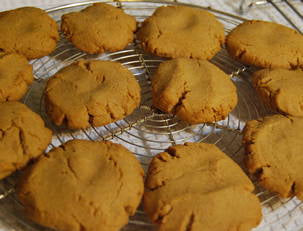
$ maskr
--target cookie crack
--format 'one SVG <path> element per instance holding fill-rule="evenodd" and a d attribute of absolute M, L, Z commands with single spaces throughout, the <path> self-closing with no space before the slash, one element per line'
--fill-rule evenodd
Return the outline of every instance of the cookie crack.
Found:
<path fill-rule="evenodd" d="M 4 139 L 6 136 L 6 130 L 4 130 L 0 129 L 0 140 Z"/>
<path fill-rule="evenodd" d="M 273 109 L 275 110 L 279 110 L 275 102 L 275 98 L 279 95 L 280 91 L 281 91 L 280 88 L 274 91 L 272 90 L 270 86 L 266 85 L 267 84 L 271 82 L 272 81 L 270 78 L 270 80 L 260 83 L 263 85 L 260 85 L 256 84 L 255 88 L 258 93 L 259 97 L 262 93 L 262 91 L 266 94 L 266 98 L 262 97 L 261 98 L 262 101 Z"/>
<path fill-rule="evenodd" d="M 181 174 L 175 174 L 169 177 L 166 177 L 158 178 L 155 186 L 151 186 L 147 184 L 145 186 L 150 192 L 155 191 L 163 187 L 167 184 L 171 182 L 187 176 L 192 174 L 201 173 L 209 171 L 211 173 L 211 177 L 210 178 L 213 179 L 212 177 L 217 177 L 215 178 L 221 179 L 219 175 L 218 176 L 219 170 L 217 170 L 217 163 L 218 163 L 225 159 L 219 158 L 215 158 L 213 159 L 208 161 L 202 165 L 193 165 L 189 167 Z M 149 175 L 153 175 L 155 177 L 163 170 L 161 169 L 152 170 L 152 173 L 147 174 Z M 203 193 L 208 193 L 216 190 L 212 188 L 207 189 L 209 190 L 204 190 Z M 172 155 L 176 155 L 175 149 L 171 151 Z M 222 184 L 222 188 L 227 186 Z M 271 167 L 270 165 L 266 165 L 266 167 Z"/>
<path fill-rule="evenodd" d="M 23 151 L 23 155 L 27 155 L 26 149 L 26 145 L 24 141 L 24 133 L 22 129 L 16 126 L 18 129 L 19 140 L 21 147 L 21 148 Z"/>
<path fill-rule="evenodd" d="M 99 84 L 103 84 L 105 81 L 106 80 L 105 75 L 101 75 L 103 74 L 99 75 L 96 75 L 95 78 L 97 83 Z"/>
<path fill-rule="evenodd" d="M 187 96 L 191 91 L 187 88 L 187 82 L 184 82 L 183 92 L 182 93 L 178 100 L 178 101 L 172 108 L 172 113 L 176 114 L 179 110 Z"/>
<path fill-rule="evenodd" d="M 91 113 L 90 112 L 90 111 L 87 105 L 84 105 L 86 110 L 87 116 L 88 114 L 88 119 L 87 120 L 88 124 L 93 125 L 94 121 L 94 119 L 95 115 Z"/>
<path fill-rule="evenodd" d="M 92 213 L 91 214 L 95 217 L 97 217 L 98 212 L 101 211 L 100 207 L 96 206 L 99 204 L 95 204 L 93 201 L 89 201 L 85 200 L 84 196 L 83 198 L 81 194 L 80 193 L 77 197 L 77 203 L 81 203 L 79 202 L 85 203 L 85 205 L 92 209 Z"/>
<path fill-rule="evenodd" d="M 128 89 L 127 93 L 130 98 L 134 101 L 135 101 L 135 97 L 132 93 L 131 95 L 132 91 L 131 89 Z"/>
<path fill-rule="evenodd" d="M 166 204 L 160 208 L 160 210 L 154 219 L 155 223 L 162 223 L 163 219 L 164 221 L 166 217 L 170 215 L 169 214 L 173 211 L 173 207 L 169 204 Z M 166 203 L 164 202 L 162 201 L 162 203 Z"/>
<path fill-rule="evenodd" d="M 90 63 L 89 62 L 85 62 L 83 63 L 85 68 L 88 72 L 93 73 L 93 71 L 90 66 Z"/>
<path fill-rule="evenodd" d="M 160 29 L 157 23 L 155 23 L 156 28 L 158 32 L 157 37 L 158 40 L 163 34 L 162 30 Z"/>
<path fill-rule="evenodd" d="M 291 61 L 288 61 L 289 67 L 293 69 L 295 69 L 300 66 L 300 62 L 299 58 L 296 58 L 295 62 Z"/>
<path fill-rule="evenodd" d="M 18 129 L 19 144 L 20 144 L 22 151 L 22 153 L 24 156 L 28 154 L 26 151 L 27 147 L 26 149 L 26 145 L 24 140 L 25 140 L 24 132 L 22 128 L 17 125 L 14 121 L 12 121 L 11 126 L 5 131 L 4 132 L 5 135 L 6 131 L 14 127 Z"/>
<path fill-rule="evenodd" d="M 267 80 L 261 80 L 261 84 L 263 84 L 260 86 L 264 87 L 266 87 L 262 85 L 267 85 L 269 83 L 273 81 L 274 80 L 270 78 Z M 257 85 L 258 85 L 258 84 L 257 83 Z"/>
<path fill-rule="evenodd" d="M 290 122 L 292 125 L 294 122 L 293 118 L 289 117 L 290 116 L 285 116 Z"/>
<path fill-rule="evenodd" d="M 261 166 L 256 169 L 255 170 L 253 173 L 254 176 L 258 179 L 262 179 L 262 177 L 264 173 L 264 169 L 267 168 L 271 168 L 271 165 L 267 164 L 262 166 Z"/>
<path fill-rule="evenodd" d="M 0 90 L 0 99 L 3 99 L 1 100 L 5 102 L 9 101 L 10 94 L 8 93 L 9 94 L 5 94 L 2 90 L 1 88 Z"/>
<path fill-rule="evenodd" d="M 237 55 L 236 53 L 236 56 L 239 60 L 240 59 L 241 59 L 243 55 L 245 55 L 247 51 L 245 50 L 240 51 Z"/>
<path fill-rule="evenodd" d="M 158 40 L 163 34 L 163 33 L 159 28 L 157 38 Z"/>
<path fill-rule="evenodd" d="M 74 220 L 78 225 L 78 231 L 85 231 L 86 229 L 84 225 L 82 224 L 74 214 L 71 214 L 71 215 Z"/>
<path fill-rule="evenodd" d="M 291 188 L 290 189 L 289 195 L 295 195 L 296 193 L 296 184 L 295 180 L 292 184 Z"/>
<path fill-rule="evenodd" d="M 195 221 L 195 217 L 194 213 L 192 213 L 189 218 L 187 224 L 185 228 L 185 231 L 192 231 L 194 222 Z"/>
<path fill-rule="evenodd" d="M 92 115 L 92 114 L 88 112 L 88 111 L 87 109 L 88 117 L 89 117 L 88 120 L 89 124 L 91 124 L 92 126 L 94 119 L 94 115 Z"/>
<path fill-rule="evenodd" d="M 150 191 L 155 191 L 159 189 L 160 188 L 164 187 L 167 183 L 168 182 L 172 181 L 177 180 L 189 174 L 206 171 L 209 168 L 207 167 L 202 166 L 198 168 L 194 167 L 193 167 L 187 171 L 180 175 L 174 175 L 174 176 L 161 179 L 161 181 L 157 182 L 157 185 L 153 187 L 149 186 L 146 185 L 145 187 Z M 161 172 L 161 170 L 157 170 L 159 171 L 155 171 L 152 173 L 154 176 Z"/>
<path fill-rule="evenodd" d="M 2 139 L 6 136 L 6 132 L 12 128 L 17 128 L 18 130 L 19 143 L 21 147 L 22 151 L 23 156 L 24 155 L 27 155 L 26 149 L 26 145 L 24 139 L 25 141 L 24 136 L 24 132 L 22 128 L 17 125 L 14 121 L 13 122 L 12 120 L 10 125 L 7 129 L 3 130 L 5 129 L 0 129 L 1 136 L 0 137 Z"/>
<path fill-rule="evenodd" d="M 109 103 L 108 105 L 107 103 L 105 108 L 111 119 L 114 120 L 116 119 L 114 115 L 109 106 Z"/>
<path fill-rule="evenodd" d="M 171 148 L 169 148 L 166 150 L 166 154 L 167 152 L 171 157 L 180 158 L 179 154 L 178 156 L 176 150 Z"/>
<path fill-rule="evenodd" d="M 110 155 L 108 158 L 108 161 L 112 162 L 115 168 L 118 170 L 119 174 L 119 180 L 117 180 L 121 183 L 120 184 L 115 195 L 112 200 L 111 204 L 118 198 L 121 192 L 124 185 L 122 179 L 123 177 L 123 173 L 120 167 L 118 166 L 117 161 L 115 161 Z"/>
<path fill-rule="evenodd" d="M 40 137 L 38 135 L 34 134 L 29 131 L 27 131 L 27 134 L 35 138 L 40 141 Z"/>
<path fill-rule="evenodd" d="M 49 38 L 55 42 L 56 44 L 58 40 L 58 37 L 54 35 L 50 35 Z"/>
<path fill-rule="evenodd" d="M 66 165 L 70 172 L 70 174 L 71 172 L 73 176 L 78 180 L 79 180 L 78 176 L 77 176 L 76 172 L 73 168 L 71 164 L 71 162 L 70 158 L 67 158 L 66 161 Z"/>
<path fill-rule="evenodd" d="M 99 74 L 99 75 L 95 73 L 91 66 L 91 63 L 89 62 L 85 62 L 83 63 L 86 70 L 92 74 L 98 84 L 100 84 L 104 83 L 105 79 L 106 79 L 104 74 Z"/>
<path fill-rule="evenodd" d="M 86 111 L 86 112 L 88 116 L 87 122 L 91 125 L 94 125 L 94 118 L 99 115 L 97 115 L 90 113 L 90 111 L 87 105 L 85 105 Z M 117 119 L 116 118 L 114 114 L 111 110 L 108 103 L 107 105 L 106 103 L 105 109 L 107 113 L 113 121 Z"/>

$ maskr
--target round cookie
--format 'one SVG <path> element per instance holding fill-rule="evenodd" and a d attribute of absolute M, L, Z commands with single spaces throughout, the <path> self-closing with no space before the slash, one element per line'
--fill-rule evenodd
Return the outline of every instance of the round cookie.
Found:
<path fill-rule="evenodd" d="M 24 167 L 32 159 L 34 159 L 41 155 L 47 147 L 51 140 L 52 132 L 47 128 L 45 126 L 43 121 L 39 115 L 31 111 L 28 107 L 21 103 L 17 102 L 4 102 L 0 104 L 0 175 L 0 180 L 17 170 Z"/>
<path fill-rule="evenodd" d="M 25 176 L 21 181 L 17 188 L 18 196 L 20 200 L 25 207 L 27 216 L 39 224 L 63 231 L 77 230 L 80 231 L 97 231 L 101 230 L 112 231 L 118 231 L 123 226 L 128 223 L 129 216 L 134 214 L 140 202 L 144 190 L 143 177 L 143 170 L 134 155 L 121 145 L 112 143 L 107 141 L 99 142 L 80 140 L 74 140 L 50 151 L 48 155 L 41 158 L 29 169 Z"/>
<path fill-rule="evenodd" d="M 55 49 L 59 36 L 57 29 L 57 25 L 55 21 L 44 11 L 38 8 L 30 7 L 24 7 L 13 10 L 2 12 L 0 12 L 0 34 L 5 35 L 0 37 L 0 51 L 7 53 L 18 53 L 23 55 L 29 59 L 33 59 L 38 58 L 45 56 L 49 54 Z"/>
<path fill-rule="evenodd" d="M 33 81 L 32 66 L 28 62 L 26 58 L 20 55 L 16 54 L 10 54 L 6 55 L 0 56 L 0 102 L 7 101 L 13 101 L 21 99 L 27 91 L 28 87 Z"/>
<path fill-rule="evenodd" d="M 299 69 L 295 70 L 277 69 L 264 69 L 259 71 L 258 71 L 253 74 L 253 84 L 263 101 L 274 109 L 286 114 L 299 117 L 303 117 L 303 71 Z"/>
<path fill-rule="evenodd" d="M 272 115 L 259 120 L 254 120 L 247 122 L 244 132 L 243 140 L 246 147 L 247 157 L 247 167 L 250 172 L 251 173 L 256 175 L 261 185 L 271 191 L 279 193 L 283 197 L 297 196 L 299 199 L 303 200 L 303 171 L 302 167 L 303 163 L 302 153 L 303 147 L 303 119 L 296 117 L 285 117 L 281 115 Z"/>
<path fill-rule="evenodd" d="M 236 88 L 230 79 L 230 77 L 214 65 L 207 61 L 203 60 L 195 60 L 182 58 L 178 58 L 161 63 L 158 69 L 152 78 L 152 83 L 153 105 L 164 112 L 176 114 L 179 118 L 192 124 L 217 121 L 224 119 L 233 109 L 237 103 L 237 95 Z"/>
<path fill-rule="evenodd" d="M 124 49 L 134 38 L 134 32 L 136 29 L 136 21 L 134 17 L 126 14 L 120 9 L 105 3 L 96 3 L 78 12 L 74 12 L 63 15 L 62 18 L 61 28 L 68 40 L 69 40 L 78 48 L 90 54 L 100 54 L 106 51 L 116 51 Z"/>
<path fill-rule="evenodd" d="M 230 55 L 244 64 L 252 65 L 269 68 L 288 68 L 303 67 L 303 35 L 292 29 L 276 23 L 256 20 L 250 20 L 252 21 L 247 21 L 241 24 L 231 31 L 226 40 L 226 46 Z"/>
<path fill-rule="evenodd" d="M 218 21 L 215 16 L 205 10 L 183 6 L 166 6 L 157 8 L 153 15 L 145 20 L 138 32 L 138 39 L 140 39 L 145 50 L 159 56 L 170 57 L 174 58 L 179 57 L 205 59 L 210 59 L 220 50 L 225 38 L 223 25 Z"/>
<path fill-rule="evenodd" d="M 123 118 L 132 113 L 135 108 L 140 104 L 140 87 L 132 73 L 127 69 L 117 62 L 94 60 L 87 61 L 81 60 L 66 67 L 61 70 L 54 76 L 50 78 L 47 84 L 45 93 L 46 99 L 46 108 L 48 114 L 56 125 L 62 125 L 66 120 L 68 128 L 76 129 L 89 127 L 90 125 L 99 126 L 111 123 Z"/>
<path fill-rule="evenodd" d="M 159 224 L 159 231 L 183 230 L 190 231 L 196 230 L 211 231 L 217 230 L 224 231 L 230 231 L 235 230 L 244 231 L 248 231 L 259 224 L 262 216 L 260 203 L 257 197 L 252 193 L 254 186 L 239 166 L 213 144 L 199 143 L 185 143 L 185 145 L 178 145 L 170 147 L 167 151 L 159 154 L 153 158 L 148 171 L 146 182 L 146 189 L 144 195 L 144 209 L 152 221 Z M 226 211 L 232 211 L 232 213 L 226 213 Z"/>

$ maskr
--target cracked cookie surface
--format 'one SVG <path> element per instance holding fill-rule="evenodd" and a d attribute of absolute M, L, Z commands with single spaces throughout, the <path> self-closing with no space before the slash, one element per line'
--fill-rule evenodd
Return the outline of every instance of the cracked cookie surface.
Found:
<path fill-rule="evenodd" d="M 179 118 L 192 124 L 217 121 L 224 119 L 233 109 L 237 103 L 237 94 L 235 85 L 231 81 L 229 76 L 222 71 L 217 67 L 209 62 L 204 60 L 194 60 L 182 58 L 178 58 L 172 60 L 166 61 L 161 64 L 152 78 L 152 83 L 153 105 L 164 112 L 176 114 Z"/>
<path fill-rule="evenodd" d="M 178 145 L 170 147 L 167 151 L 159 154 L 154 157 L 149 167 L 145 186 L 146 188 L 144 195 L 144 208 L 149 216 L 154 222 L 159 224 L 159 231 L 169 231 L 173 230 L 184 231 L 212 231 L 216 230 L 225 231 L 230 231 L 234 230 L 243 231 L 248 231 L 259 224 L 262 216 L 260 203 L 258 199 L 252 192 L 255 189 L 252 183 L 239 166 L 213 144 L 199 143 L 185 143 L 185 145 Z M 232 211 L 232 213 L 226 213 L 226 211 Z"/>
<path fill-rule="evenodd" d="M 32 159 L 34 159 L 41 155 L 47 147 L 51 140 L 52 133 L 49 129 L 45 127 L 44 122 L 39 115 L 31 111 L 28 107 L 21 103 L 17 102 L 4 102 L 0 104 L 0 175 L 0 180 L 17 170 L 24 167 Z"/>
<path fill-rule="evenodd" d="M 44 11 L 42 9 L 31 7 L 25 7 L 12 10 L 8 11 L 0 12 L 0 34 L 5 35 L 0 37 L 0 50 L 5 53 L 18 53 L 30 59 L 40 58 L 49 54 L 55 49 L 59 36 L 56 22 Z"/>
<path fill-rule="evenodd" d="M 28 62 L 26 58 L 20 55 L 16 54 L 10 54 L 6 55 L 0 56 L 0 102 L 9 101 L 15 101 L 21 99 L 27 91 L 28 87 L 33 81 L 32 66 Z"/>
<path fill-rule="evenodd" d="M 76 129 L 89 127 L 91 125 L 100 126 L 114 122 L 125 117 L 133 112 L 140 102 L 140 87 L 132 73 L 120 64 L 116 62 L 95 60 L 87 61 L 81 60 L 64 68 L 48 80 L 45 92 L 46 98 L 46 106 L 47 112 L 55 124 L 59 126 L 66 121 L 69 128 Z"/>
<path fill-rule="evenodd" d="M 124 49 L 134 38 L 134 32 L 136 29 L 136 22 L 135 18 L 125 13 L 120 9 L 105 3 L 96 3 L 79 12 L 74 12 L 63 15 L 62 20 L 61 28 L 68 40 L 69 40 L 78 48 L 90 54 L 100 54 L 106 51 L 116 51 Z"/>
<path fill-rule="evenodd" d="M 302 175 L 303 155 L 303 131 L 303 118 L 287 117 L 280 115 L 272 115 L 259 120 L 254 120 L 247 122 L 244 132 L 243 140 L 246 147 L 247 157 L 247 168 L 251 173 L 256 175 L 261 185 L 271 191 L 279 193 L 283 197 L 297 196 L 299 199 L 303 200 L 303 180 Z"/>
<path fill-rule="evenodd" d="M 242 23 L 230 32 L 226 39 L 227 50 L 231 56 L 246 64 L 260 67 L 271 68 L 288 68 L 303 67 L 303 35 L 292 29 L 276 23 L 256 20 L 253 20 Z"/>
<path fill-rule="evenodd" d="M 176 58 L 177 57 L 195 58 L 202 59 L 210 59 L 220 50 L 225 38 L 223 25 L 216 19 L 216 17 L 207 11 L 195 8 L 182 6 L 166 6 L 157 8 L 153 15 L 145 20 L 138 32 L 138 39 L 142 41 L 143 48 L 147 51 L 160 56 Z"/>
<path fill-rule="evenodd" d="M 299 69 L 295 70 L 277 69 L 264 69 L 254 73 L 252 77 L 253 84 L 258 93 L 264 102 L 274 109 L 286 114 L 299 117 L 303 117 L 303 71 Z"/>
<path fill-rule="evenodd" d="M 118 231 L 123 226 L 128 223 L 129 216 L 134 214 L 140 202 L 144 190 L 143 177 L 143 170 L 135 156 L 120 144 L 115 144 L 108 141 L 98 142 L 82 140 L 74 140 L 68 142 L 61 146 L 50 151 L 47 155 L 40 158 L 28 171 L 19 184 L 17 190 L 19 198 L 26 208 L 26 214 L 33 220 L 40 224 L 60 230 L 65 231 Z"/>

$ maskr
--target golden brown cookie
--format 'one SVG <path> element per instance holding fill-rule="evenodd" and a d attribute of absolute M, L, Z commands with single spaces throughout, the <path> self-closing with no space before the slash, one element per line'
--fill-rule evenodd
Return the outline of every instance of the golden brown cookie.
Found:
<path fill-rule="evenodd" d="M 286 68 L 303 67 L 303 35 L 292 29 L 276 23 L 256 20 L 250 20 L 252 21 L 247 21 L 241 24 L 231 31 L 226 40 L 226 46 L 228 51 L 231 56 L 246 64 L 270 68 Z"/>
<path fill-rule="evenodd" d="M 0 51 L 7 53 L 18 53 L 23 55 L 29 59 L 33 59 L 42 57 L 47 55 L 51 53 L 55 48 L 59 37 L 57 29 L 57 24 L 46 12 L 41 9 L 32 7 L 25 7 L 3 12 L 0 12 L 0 34 L 6 36 L 0 36 Z"/>
<path fill-rule="evenodd" d="M 41 158 L 29 169 L 26 175 L 21 181 L 18 187 L 18 197 L 25 207 L 26 215 L 31 219 L 40 224 L 46 226 L 63 231 L 69 231 L 73 230 L 84 231 L 118 231 L 123 226 L 128 223 L 128 217 L 134 214 L 139 204 L 144 190 L 143 179 L 143 170 L 134 155 L 121 145 L 112 143 L 107 141 L 99 142 L 80 140 L 74 140 L 50 151 L 48 155 Z"/>
<path fill-rule="evenodd" d="M 152 78 L 152 83 L 153 105 L 163 111 L 169 113 L 175 114 L 183 120 L 193 124 L 223 120 L 233 109 L 237 103 L 237 95 L 236 88 L 230 79 L 230 77 L 214 65 L 207 61 L 203 60 L 194 60 L 182 58 L 178 58 L 161 63 L 158 69 Z"/>
<path fill-rule="evenodd" d="M 21 103 L 17 102 L 5 102 L 0 104 L 0 175 L 0 180 L 17 170 L 23 167 L 32 159 L 34 159 L 41 155 L 47 147 L 51 140 L 52 132 L 47 128 L 45 126 L 43 121 L 39 115 L 31 111 L 28 107 Z"/>
<path fill-rule="evenodd" d="M 253 74 L 253 84 L 263 101 L 274 109 L 286 114 L 294 116 L 303 117 L 303 71 L 299 69 L 297 70 L 275 69 L 264 69 L 259 71 L 258 71 Z"/>
<path fill-rule="evenodd" d="M 0 102 L 7 101 L 13 101 L 21 99 L 27 91 L 28 87 L 33 81 L 32 66 L 28 62 L 26 58 L 20 55 L 16 54 L 10 54 L 6 55 L 0 56 Z"/>
<path fill-rule="evenodd" d="M 303 160 L 302 156 L 303 150 L 303 119 L 294 117 L 285 117 L 281 115 L 272 115 L 259 120 L 254 120 L 247 122 L 244 132 L 244 143 L 246 147 L 246 151 L 248 155 L 247 160 L 247 166 L 250 172 L 256 175 L 262 186 L 274 192 L 278 193 L 283 197 L 297 196 L 299 199 L 303 200 Z"/>
<path fill-rule="evenodd" d="M 134 17 L 126 14 L 120 9 L 105 3 L 96 3 L 79 12 L 74 12 L 63 15 L 62 20 L 61 29 L 69 40 L 78 48 L 90 54 L 100 54 L 106 51 L 116 51 L 124 49 L 134 38 L 134 32 L 136 29 L 136 21 Z"/>
<path fill-rule="evenodd" d="M 55 124 L 59 126 L 66 121 L 69 128 L 76 129 L 89 127 L 91 124 L 95 126 L 105 125 L 123 118 L 132 113 L 135 108 L 140 104 L 140 87 L 132 73 L 127 69 L 117 62 L 94 60 L 87 61 L 81 60 L 62 69 L 54 76 L 50 78 L 47 84 L 45 93 L 46 97 L 46 106 L 47 112 Z"/>
<path fill-rule="evenodd" d="M 170 57 L 174 58 L 179 57 L 206 59 L 210 59 L 220 50 L 225 38 L 223 25 L 218 21 L 215 16 L 205 10 L 183 6 L 166 6 L 157 8 L 153 15 L 145 20 L 138 33 L 138 39 L 140 39 L 145 50 L 159 56 Z"/>
<path fill-rule="evenodd" d="M 167 151 L 159 154 L 153 158 L 148 171 L 146 183 L 146 190 L 144 194 L 144 208 L 152 221 L 159 224 L 159 231 L 185 230 L 188 231 L 200 230 L 207 231 L 248 231 L 259 224 L 262 216 L 260 203 L 257 197 L 252 193 L 254 186 L 239 166 L 213 144 L 199 143 L 185 143 L 185 145 L 178 145 L 170 147 Z"/>

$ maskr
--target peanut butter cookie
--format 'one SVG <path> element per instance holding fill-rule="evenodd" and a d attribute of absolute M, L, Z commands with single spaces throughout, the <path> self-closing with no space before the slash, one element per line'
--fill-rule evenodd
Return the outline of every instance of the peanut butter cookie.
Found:
<path fill-rule="evenodd" d="M 215 16 L 205 10 L 183 6 L 166 6 L 157 8 L 153 15 L 145 20 L 138 33 L 138 39 L 142 41 L 143 48 L 147 51 L 159 56 L 170 57 L 174 58 L 179 57 L 205 59 L 211 59 L 221 48 L 225 40 L 224 29 L 223 25 L 218 21 Z"/>
<path fill-rule="evenodd" d="M 48 155 L 41 158 L 31 167 L 20 182 L 17 189 L 19 198 L 25 207 L 26 214 L 29 218 L 42 225 L 63 231 L 69 231 L 73 230 L 84 231 L 118 231 L 123 226 L 128 223 L 129 216 L 133 215 L 140 202 L 144 190 L 143 177 L 143 171 L 138 160 L 125 148 L 121 145 L 112 143 L 107 141 L 103 142 L 97 142 L 81 140 L 74 140 L 50 151 Z"/>
<path fill-rule="evenodd" d="M 146 183 L 146 190 L 144 196 L 144 208 L 149 216 L 154 222 L 159 224 L 159 231 L 183 230 L 190 231 L 198 230 L 209 231 L 248 231 L 259 224 L 262 216 L 260 203 L 258 199 L 252 192 L 255 189 L 252 183 L 239 166 L 213 144 L 199 143 L 187 143 L 184 145 L 178 145 L 170 147 L 166 152 L 161 153 L 154 157 L 148 171 Z"/>
<path fill-rule="evenodd" d="M 32 66 L 28 62 L 26 58 L 20 55 L 16 54 L 10 54 L 6 55 L 0 56 L 0 102 L 7 101 L 13 101 L 21 99 L 27 91 L 28 87 L 33 81 Z"/>
<path fill-rule="evenodd" d="M 175 114 L 183 120 L 193 124 L 223 120 L 233 109 L 237 103 L 237 94 L 235 85 L 231 81 L 229 76 L 222 71 L 217 67 L 209 62 L 204 60 L 194 60 L 182 58 L 178 58 L 161 63 L 158 69 L 152 78 L 152 83 L 153 105 L 163 111 L 169 113 Z"/>
<path fill-rule="evenodd" d="M 51 140 L 52 132 L 47 128 L 45 126 L 43 121 L 39 115 L 31 111 L 28 107 L 21 103 L 17 102 L 4 102 L 0 104 L 0 175 L 0 179 L 4 178 L 19 169 L 24 167 L 30 160 L 36 158 L 42 154 L 47 147 Z"/>
<path fill-rule="evenodd" d="M 271 70 L 269 69 L 266 69 L 255 72 L 253 75 L 253 84 L 263 101 L 274 109 L 286 114 L 299 117 L 303 117 L 303 71 L 299 69 L 297 70 L 275 69 Z"/>
<path fill-rule="evenodd" d="M 81 60 L 62 69 L 54 76 L 50 78 L 47 84 L 45 93 L 46 97 L 46 108 L 48 114 L 55 124 L 59 126 L 66 121 L 69 128 L 76 129 L 89 127 L 90 125 L 101 126 L 123 118 L 132 113 L 135 108 L 140 104 L 140 86 L 131 72 L 127 69 L 117 62 L 94 60 L 87 61 Z"/>
<path fill-rule="evenodd" d="M 303 168 L 302 170 L 303 160 L 302 156 L 303 152 L 303 118 L 287 117 L 280 115 L 274 115 L 272 116 L 268 116 L 262 119 L 249 121 L 246 125 L 244 132 L 244 143 L 246 147 L 246 151 L 248 155 L 247 160 L 247 166 L 250 172 L 257 176 L 262 186 L 271 191 L 279 193 L 283 197 L 297 196 L 299 199 L 303 200 Z"/>
<path fill-rule="evenodd" d="M 134 17 L 126 14 L 120 9 L 105 3 L 96 3 L 79 12 L 74 12 L 63 15 L 62 20 L 61 29 L 69 40 L 78 48 L 90 54 L 100 54 L 106 51 L 116 51 L 124 49 L 134 38 L 134 32 L 136 29 L 136 21 Z"/>
<path fill-rule="evenodd" d="M 3 12 L 0 12 L 0 34 L 3 36 L 0 36 L 0 51 L 7 53 L 18 53 L 30 59 L 40 58 L 49 54 L 55 49 L 59 36 L 56 22 L 44 11 L 42 9 L 31 7 L 25 7 Z"/>
<path fill-rule="evenodd" d="M 303 35 L 292 29 L 276 23 L 256 20 L 250 20 L 252 21 L 247 21 L 234 28 L 227 37 L 226 42 L 227 50 L 231 56 L 246 64 L 269 68 L 286 68 L 303 67 Z"/>

